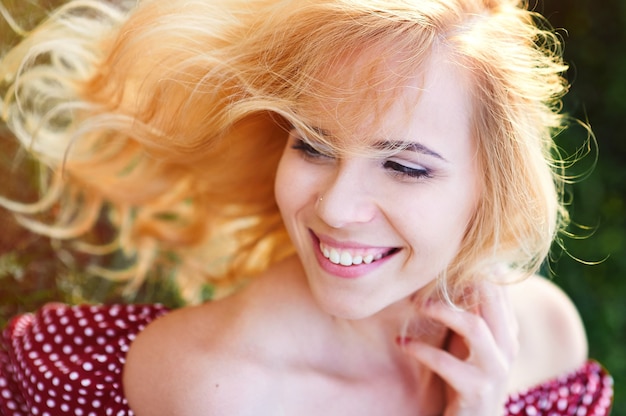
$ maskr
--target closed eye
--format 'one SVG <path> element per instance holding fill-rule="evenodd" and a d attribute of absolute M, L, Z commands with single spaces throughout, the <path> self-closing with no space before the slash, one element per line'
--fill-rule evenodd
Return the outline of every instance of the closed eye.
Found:
<path fill-rule="evenodd" d="M 388 170 L 391 174 L 399 176 L 403 178 L 414 179 L 428 178 L 432 177 L 432 173 L 429 169 L 421 167 L 410 167 L 393 160 L 388 160 L 383 163 L 383 167 Z"/>
<path fill-rule="evenodd" d="M 309 159 L 323 159 L 332 158 L 332 156 L 328 155 L 304 140 L 303 139 L 295 138 L 291 148 L 298 151 L 305 157 Z"/>

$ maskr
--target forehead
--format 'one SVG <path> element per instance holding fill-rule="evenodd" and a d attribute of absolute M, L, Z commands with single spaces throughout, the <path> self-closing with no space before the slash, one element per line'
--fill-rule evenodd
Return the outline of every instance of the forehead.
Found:
<path fill-rule="evenodd" d="M 302 121 L 306 124 L 323 130 L 342 142 L 351 146 L 369 143 L 368 139 L 380 141 L 402 134 L 417 134 L 419 129 L 427 127 L 431 130 L 454 129 L 450 124 L 467 127 L 472 111 L 470 96 L 471 77 L 446 51 L 434 50 L 417 57 L 400 52 L 382 52 L 376 48 L 338 56 L 315 79 L 315 87 L 311 94 L 305 95 L 299 105 L 298 111 Z"/>
<path fill-rule="evenodd" d="M 321 123 L 325 125 L 330 124 L 337 133 L 341 130 L 355 131 L 359 128 L 366 128 L 370 130 L 377 124 L 378 118 L 392 103 L 396 103 L 402 94 L 403 87 L 407 85 L 419 85 L 422 75 L 419 70 L 401 71 L 401 56 L 381 56 L 377 49 L 365 49 L 341 54 L 329 60 L 328 64 L 319 73 L 314 75 L 310 91 L 302 95 L 298 106 L 299 114 L 303 117 L 305 122 L 317 125 Z"/>

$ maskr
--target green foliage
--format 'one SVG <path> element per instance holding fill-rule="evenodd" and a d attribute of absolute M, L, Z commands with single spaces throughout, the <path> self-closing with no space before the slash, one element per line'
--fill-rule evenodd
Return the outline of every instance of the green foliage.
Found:
<path fill-rule="evenodd" d="M 626 410 L 626 248 L 626 139 L 626 47 L 626 3 L 622 0 L 606 0 L 600 3 L 590 0 L 545 0 L 537 4 L 537 9 L 546 15 L 555 28 L 566 28 L 562 33 L 566 47 L 564 56 L 570 65 L 568 75 L 572 88 L 565 100 L 565 110 L 574 117 L 590 123 L 597 140 L 598 163 L 592 174 L 583 181 L 570 187 L 574 202 L 570 209 L 574 222 L 591 228 L 591 235 L 581 239 L 565 239 L 566 248 L 570 255 L 564 254 L 553 267 L 555 271 L 554 281 L 570 295 L 579 309 L 587 328 L 591 356 L 602 362 L 614 374 L 616 390 L 613 416 L 626 416 Z M 559 144 L 569 149 L 581 144 L 586 135 L 576 127 L 565 132 L 559 139 Z M 572 228 L 572 232 L 578 235 L 589 235 L 589 230 Z M 584 161 L 580 164 L 585 166 L 589 161 Z"/>

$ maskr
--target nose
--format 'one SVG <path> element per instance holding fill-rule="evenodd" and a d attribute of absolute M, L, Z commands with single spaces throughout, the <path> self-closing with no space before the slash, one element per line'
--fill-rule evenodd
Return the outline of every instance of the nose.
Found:
<path fill-rule="evenodd" d="M 321 190 L 316 203 L 316 211 L 318 215 L 325 223 L 334 228 L 342 228 L 351 224 L 366 223 L 372 221 L 375 217 L 378 209 L 365 169 L 356 162 L 348 161 L 344 159 L 336 168 L 326 184 Z"/>

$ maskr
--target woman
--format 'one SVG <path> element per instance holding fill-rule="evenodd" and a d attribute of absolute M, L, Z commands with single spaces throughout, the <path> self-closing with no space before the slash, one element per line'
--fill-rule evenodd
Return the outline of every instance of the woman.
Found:
<path fill-rule="evenodd" d="M 467 415 L 609 413 L 611 379 L 597 364 L 588 361 L 584 330 L 574 306 L 552 283 L 534 275 L 568 216 L 559 203 L 561 184 L 559 162 L 552 159 L 552 135 L 563 126 L 558 103 L 566 88 L 556 37 L 536 26 L 542 19 L 510 0 L 320 1 L 235 0 L 209 1 L 146 0 L 128 7 L 92 1 L 72 2 L 5 56 L 1 70 L 7 86 L 3 114 L 8 126 L 53 172 L 48 196 L 32 207 L 3 201 L 17 213 L 55 213 L 52 223 L 21 216 L 27 226 L 61 239 L 84 236 L 104 208 L 119 231 L 117 248 L 136 259 L 135 280 L 173 254 L 178 278 L 192 299 L 198 282 L 210 278 L 238 291 L 220 300 L 167 313 L 161 306 L 67 307 L 55 304 L 16 320 L 6 329 L 0 405 L 16 414 L 127 414 L 146 415 L 321 414 Z"/>

